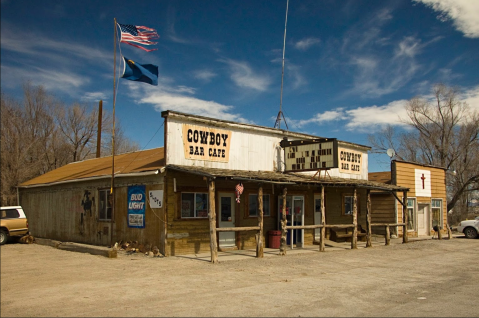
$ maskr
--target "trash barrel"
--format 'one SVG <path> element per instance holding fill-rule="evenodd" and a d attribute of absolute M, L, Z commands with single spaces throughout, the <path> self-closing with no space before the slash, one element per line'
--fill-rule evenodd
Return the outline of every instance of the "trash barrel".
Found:
<path fill-rule="evenodd" d="M 278 249 L 280 248 L 281 232 L 282 231 L 268 231 L 269 241 L 269 248 Z"/>

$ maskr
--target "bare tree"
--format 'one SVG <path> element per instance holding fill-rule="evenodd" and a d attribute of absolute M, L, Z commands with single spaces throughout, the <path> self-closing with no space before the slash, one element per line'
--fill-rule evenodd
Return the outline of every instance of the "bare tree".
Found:
<path fill-rule="evenodd" d="M 446 179 L 448 190 L 448 197 L 447 210 L 450 211 L 465 193 L 479 190 L 479 113 L 460 100 L 458 89 L 440 84 L 433 86 L 433 100 L 422 97 L 415 97 L 408 102 L 406 108 L 409 120 L 405 121 L 414 130 L 395 135 L 391 126 L 379 136 L 368 136 L 374 150 L 380 150 L 386 147 L 393 147 L 400 159 L 443 167 L 454 173 L 446 173 Z"/>
<path fill-rule="evenodd" d="M 95 107 L 91 111 L 87 106 L 76 103 L 71 106 L 66 106 L 44 90 L 43 86 L 33 86 L 26 82 L 23 88 L 24 92 L 23 100 L 19 101 L 2 93 L 1 100 L 1 205 L 11 205 L 16 203 L 16 187 L 23 182 L 74 161 L 95 157 L 98 113 Z M 117 124 L 116 131 L 117 138 L 116 154 L 126 151 L 138 150 L 138 145 L 125 137 L 121 126 Z M 102 138 L 111 145 L 111 129 L 112 117 L 106 112 L 102 112 L 103 122 L 102 129 L 106 136 Z M 104 151 L 105 155 L 111 155 L 111 147 L 110 152 Z"/>

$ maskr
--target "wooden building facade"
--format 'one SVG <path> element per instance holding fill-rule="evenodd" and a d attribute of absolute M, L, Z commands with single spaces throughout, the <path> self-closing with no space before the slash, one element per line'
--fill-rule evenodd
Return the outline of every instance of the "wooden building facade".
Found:
<path fill-rule="evenodd" d="M 446 169 L 439 167 L 398 160 L 391 160 L 391 171 L 381 172 L 369 173 L 369 180 L 410 188 L 407 199 L 407 210 L 408 216 L 407 233 L 409 237 L 428 236 L 434 235 L 436 230 L 440 229 L 442 234 L 447 232 L 447 205 L 446 182 Z M 395 223 L 403 219 L 403 211 L 402 207 L 398 206 L 396 198 L 390 193 L 383 193 L 375 191 L 372 194 L 373 223 Z M 402 236 L 403 232 L 402 228 L 395 228 L 391 234 Z M 378 228 L 376 232 L 383 235 L 382 228 Z M 401 199 L 403 199 L 402 193 L 395 194 Z"/>
<path fill-rule="evenodd" d="M 26 182 L 19 187 L 19 202 L 29 216 L 31 233 L 35 236 L 67 241 L 110 246 L 119 241 L 136 241 L 146 246 L 157 246 L 163 255 L 176 255 L 206 252 L 215 249 L 244 249 L 258 247 L 258 241 L 271 248 L 270 236 L 282 230 L 282 243 L 291 248 L 300 248 L 305 245 L 324 242 L 325 236 L 350 239 L 353 247 L 357 238 L 363 237 L 370 224 L 370 192 L 375 191 L 407 194 L 407 187 L 368 180 L 368 147 L 347 142 L 334 140 L 334 148 L 330 139 L 320 138 L 324 142 L 314 151 L 301 151 L 295 146 L 286 151 L 284 144 L 307 141 L 314 143 L 320 137 L 277 129 L 233 122 L 169 111 L 161 114 L 164 119 L 164 147 L 72 163 Z M 325 161 L 328 155 L 336 161 L 336 167 L 323 169 L 329 165 Z M 293 159 L 293 165 L 285 172 L 288 159 Z M 115 170 L 113 182 L 111 176 L 113 158 Z"/>

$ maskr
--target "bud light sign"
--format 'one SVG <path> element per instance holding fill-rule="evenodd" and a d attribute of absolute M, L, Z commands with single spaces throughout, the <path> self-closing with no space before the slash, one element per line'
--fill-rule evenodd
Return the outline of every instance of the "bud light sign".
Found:
<path fill-rule="evenodd" d="M 146 198 L 145 194 L 146 186 L 142 185 L 138 186 L 128 186 L 128 226 L 135 228 L 145 228 L 145 203 Z"/>

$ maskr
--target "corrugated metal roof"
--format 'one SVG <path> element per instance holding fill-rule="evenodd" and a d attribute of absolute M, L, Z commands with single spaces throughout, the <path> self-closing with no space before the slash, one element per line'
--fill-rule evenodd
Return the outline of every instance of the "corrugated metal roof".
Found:
<path fill-rule="evenodd" d="M 107 177 L 112 175 L 112 156 L 107 157 L 97 158 L 71 163 L 59 168 L 46 173 L 40 176 L 25 182 L 19 186 L 22 187 L 71 181 L 78 181 L 84 179 L 95 177 Z M 157 170 L 165 166 L 164 147 L 147 150 L 139 151 L 124 154 L 116 155 L 114 163 L 115 169 L 115 175 L 120 174 L 127 174 L 152 171 Z"/>
<path fill-rule="evenodd" d="M 408 191 L 409 188 L 387 184 L 379 182 L 357 179 L 349 179 L 325 176 L 312 178 L 312 176 L 298 173 L 285 173 L 269 171 L 251 171 L 210 168 L 194 166 L 167 165 L 166 168 L 167 169 L 200 175 L 211 178 L 220 178 L 256 182 L 287 184 L 315 184 L 333 187 L 355 187 L 386 191 Z"/>

